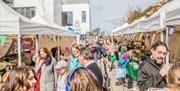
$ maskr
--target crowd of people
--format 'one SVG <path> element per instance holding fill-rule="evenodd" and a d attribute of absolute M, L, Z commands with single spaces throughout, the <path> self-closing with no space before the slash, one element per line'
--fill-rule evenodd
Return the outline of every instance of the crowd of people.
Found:
<path fill-rule="evenodd" d="M 57 47 L 53 48 L 49 51 L 46 47 L 40 48 L 37 54 L 35 54 L 35 49 L 31 50 L 32 55 L 31 59 L 31 63 L 28 65 L 24 65 L 12 68 L 9 72 L 7 72 L 2 83 L 0 83 L 0 91 L 110 91 L 110 85 L 111 81 L 108 73 L 113 71 L 115 77 L 121 85 L 127 86 L 129 88 L 133 88 L 133 82 L 135 81 L 140 91 L 145 91 L 151 88 L 162 88 L 162 91 L 180 91 L 180 63 L 172 64 L 168 64 L 164 61 L 168 53 L 168 48 L 165 42 L 158 41 L 153 44 L 149 50 L 143 41 L 137 41 L 125 39 L 122 43 L 117 43 L 117 41 L 112 41 L 108 38 L 104 38 L 100 36 L 97 39 L 97 41 L 90 41 L 85 44 L 73 44 L 71 48 L 65 47 L 67 48 L 63 49 Z M 61 51 L 58 54 L 58 48 Z"/>

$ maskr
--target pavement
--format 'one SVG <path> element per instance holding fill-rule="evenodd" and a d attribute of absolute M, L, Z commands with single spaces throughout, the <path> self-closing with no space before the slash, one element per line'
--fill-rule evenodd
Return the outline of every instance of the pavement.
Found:
<path fill-rule="evenodd" d="M 111 90 L 109 91 L 139 91 L 139 89 L 138 89 L 135 81 L 133 84 L 133 88 L 129 89 L 127 87 L 127 84 L 125 84 L 126 86 L 125 86 L 120 83 L 119 82 L 114 76 L 114 70 L 110 71 L 109 72 L 109 67 L 107 67 L 107 72 L 111 80 L 110 85 L 111 87 L 110 88 Z M 125 82 L 127 83 L 127 81 Z"/>
<path fill-rule="evenodd" d="M 118 81 L 114 76 L 114 71 L 113 69 L 110 73 L 108 69 L 108 74 L 111 80 L 110 84 L 111 88 L 111 90 L 109 91 L 133 91 L 131 90 L 130 90 L 126 87 L 118 83 Z"/>

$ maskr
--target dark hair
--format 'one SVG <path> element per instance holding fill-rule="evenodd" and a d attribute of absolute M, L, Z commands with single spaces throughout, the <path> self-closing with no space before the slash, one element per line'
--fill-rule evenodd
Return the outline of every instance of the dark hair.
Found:
<path fill-rule="evenodd" d="M 85 59 L 94 59 L 94 56 L 92 50 L 88 47 L 84 48 L 86 47 L 81 47 L 79 50 L 80 55 L 84 56 Z"/>
<path fill-rule="evenodd" d="M 156 49 L 158 46 L 162 46 L 166 47 L 167 52 L 169 50 L 165 42 L 159 41 L 155 42 L 151 47 L 151 49 Z"/>
<path fill-rule="evenodd" d="M 100 36 L 98 37 L 98 41 L 102 40 L 103 38 L 104 37 Z"/>
<path fill-rule="evenodd" d="M 35 77 L 35 75 L 36 75 L 33 69 L 32 69 L 27 66 L 20 66 L 16 67 L 11 70 L 10 71 L 10 72 L 7 79 L 6 80 L 2 85 L 2 88 L 1 86 L 0 91 L 26 91 L 31 88 L 27 81 L 28 77 L 30 73 L 30 71 L 32 71 Z M 36 80 L 36 77 L 35 78 Z"/>

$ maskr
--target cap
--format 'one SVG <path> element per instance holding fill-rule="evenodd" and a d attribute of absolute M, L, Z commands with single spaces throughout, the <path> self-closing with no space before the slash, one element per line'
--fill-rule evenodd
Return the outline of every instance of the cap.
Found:
<path fill-rule="evenodd" d="M 67 67 L 68 65 L 66 61 L 65 60 L 61 60 L 59 61 L 58 61 L 57 65 L 55 67 L 56 69 L 60 69 L 62 67 Z"/>

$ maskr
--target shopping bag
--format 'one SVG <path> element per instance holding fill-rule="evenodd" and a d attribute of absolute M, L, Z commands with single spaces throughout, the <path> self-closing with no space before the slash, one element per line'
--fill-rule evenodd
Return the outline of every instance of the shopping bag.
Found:
<path fill-rule="evenodd" d="M 119 68 L 115 68 L 115 70 L 114 74 L 115 78 L 122 78 L 126 77 L 126 69 Z"/>
<path fill-rule="evenodd" d="M 129 75 L 133 80 L 137 80 L 138 69 L 138 65 L 136 64 L 132 65 L 134 64 L 128 64 L 128 71 Z"/>

